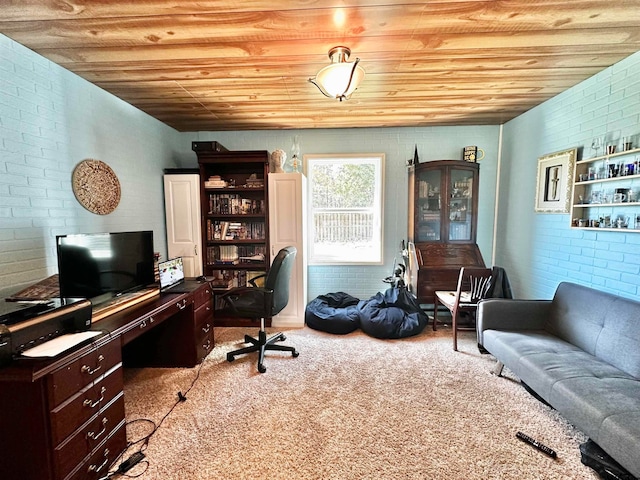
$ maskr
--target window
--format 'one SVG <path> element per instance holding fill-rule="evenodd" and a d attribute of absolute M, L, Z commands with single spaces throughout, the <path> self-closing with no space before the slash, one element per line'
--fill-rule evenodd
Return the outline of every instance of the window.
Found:
<path fill-rule="evenodd" d="M 305 155 L 308 187 L 309 264 L 382 264 L 383 186 L 384 154 L 351 154 L 349 155 Z"/>

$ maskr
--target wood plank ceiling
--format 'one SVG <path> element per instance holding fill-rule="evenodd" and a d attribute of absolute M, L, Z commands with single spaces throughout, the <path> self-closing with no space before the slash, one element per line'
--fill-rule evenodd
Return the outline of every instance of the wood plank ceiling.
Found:
<path fill-rule="evenodd" d="M 640 0 L 436 0 L 417 2 L 403 0 L 1 0 L 0 32 L 180 131 L 193 131 L 498 124 L 509 120 L 635 52 L 640 50 Z M 359 89 L 345 103 L 326 98 L 307 80 L 329 63 L 328 51 L 339 44 L 349 47 L 367 73 Z"/>

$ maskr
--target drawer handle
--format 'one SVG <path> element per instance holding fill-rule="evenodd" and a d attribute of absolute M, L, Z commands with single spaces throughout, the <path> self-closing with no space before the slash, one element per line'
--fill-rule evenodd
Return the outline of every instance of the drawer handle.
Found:
<path fill-rule="evenodd" d="M 103 417 L 102 422 L 103 427 L 101 431 L 97 433 L 91 431 L 86 434 L 89 439 L 96 440 L 105 432 L 107 428 L 106 426 L 108 422 L 108 418 L 107 417 Z"/>
<path fill-rule="evenodd" d="M 90 375 L 94 375 L 93 374 L 101 369 L 102 365 L 97 366 L 97 367 L 92 369 L 89 365 L 84 365 L 80 368 L 82 373 L 86 373 Z M 100 364 L 105 358 L 103 355 L 99 355 L 97 359 L 97 363 Z"/>
<path fill-rule="evenodd" d="M 91 399 L 85 399 L 83 402 L 83 406 L 87 406 L 91 408 L 94 408 L 100 404 L 104 399 L 104 398 L 106 391 L 106 387 L 103 386 L 100 391 L 101 397 L 94 402 L 91 401 Z"/>
<path fill-rule="evenodd" d="M 186 306 L 186 299 L 184 299 L 180 302 L 177 302 L 176 304 L 177 308 L 181 309 L 181 310 L 185 308 Z"/>
<path fill-rule="evenodd" d="M 204 333 L 208 333 L 210 330 L 210 324 L 207 323 L 205 328 L 204 326 L 202 329 L 202 330 Z"/>
<path fill-rule="evenodd" d="M 105 459 L 103 463 L 102 464 L 98 466 L 94 464 L 90 465 L 88 469 L 88 473 L 97 472 L 99 472 L 108 464 L 109 460 L 108 456 L 109 454 L 109 448 L 105 449 L 104 454 Z"/>
<path fill-rule="evenodd" d="M 146 320 L 144 320 L 140 323 L 139 328 L 142 329 L 146 328 L 147 324 L 146 325 Z"/>
<path fill-rule="evenodd" d="M 211 342 L 210 340 L 206 340 L 208 341 L 204 344 L 203 345 L 204 350 L 208 351 L 211 347 Z"/>

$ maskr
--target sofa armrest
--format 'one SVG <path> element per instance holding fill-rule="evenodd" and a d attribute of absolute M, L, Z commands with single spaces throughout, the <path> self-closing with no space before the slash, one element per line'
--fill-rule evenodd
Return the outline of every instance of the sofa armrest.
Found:
<path fill-rule="evenodd" d="M 483 346 L 483 331 L 488 330 L 539 330 L 543 329 L 550 315 L 552 300 L 546 300 L 494 299 L 484 299 L 478 304 L 477 319 L 477 326 L 478 344 Z"/>

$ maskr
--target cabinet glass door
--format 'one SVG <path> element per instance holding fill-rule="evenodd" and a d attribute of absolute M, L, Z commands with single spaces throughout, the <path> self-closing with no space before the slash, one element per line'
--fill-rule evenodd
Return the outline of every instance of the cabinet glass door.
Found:
<path fill-rule="evenodd" d="M 441 170 L 432 170 L 420 172 L 417 179 L 417 189 L 416 193 L 417 205 L 415 222 L 417 227 L 416 232 L 416 242 L 426 242 L 439 241 L 441 236 L 441 207 Z"/>
<path fill-rule="evenodd" d="M 473 210 L 473 180 L 472 171 L 457 169 L 452 169 L 450 177 L 448 214 L 449 216 L 449 226 L 448 239 L 451 241 L 470 241 L 472 237 L 472 221 L 475 214 Z"/>

